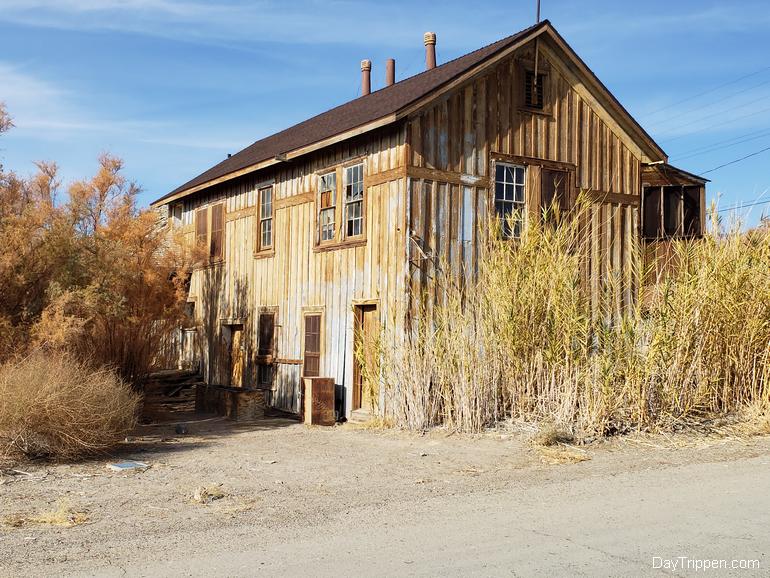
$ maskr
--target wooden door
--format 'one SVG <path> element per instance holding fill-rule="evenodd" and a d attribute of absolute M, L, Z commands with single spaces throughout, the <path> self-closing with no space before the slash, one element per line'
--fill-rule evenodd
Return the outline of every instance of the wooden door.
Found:
<path fill-rule="evenodd" d="M 379 394 L 377 383 L 372 374 L 375 370 L 376 364 L 376 342 L 379 330 L 379 323 L 376 304 L 356 306 L 355 313 L 354 350 L 353 400 L 352 410 L 363 409 L 376 412 L 379 404 Z"/>
<path fill-rule="evenodd" d="M 305 316 L 304 354 L 303 357 L 303 376 L 308 377 L 318 377 L 320 373 L 321 339 L 321 316 L 318 314 L 310 314 Z"/>
<path fill-rule="evenodd" d="M 242 387 L 243 383 L 243 364 L 244 360 L 243 343 L 243 325 L 235 325 L 230 328 L 231 333 L 229 347 L 230 385 L 236 387 Z"/>

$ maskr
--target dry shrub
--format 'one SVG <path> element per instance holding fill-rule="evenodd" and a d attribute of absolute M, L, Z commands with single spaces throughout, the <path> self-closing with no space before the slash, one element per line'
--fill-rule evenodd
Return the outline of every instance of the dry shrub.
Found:
<path fill-rule="evenodd" d="M 99 453 L 115 445 L 134 427 L 140 398 L 114 371 L 107 369 L 96 369 L 65 354 L 45 354 L 39 351 L 20 360 L 8 362 L 0 367 L 0 455 L 68 459 Z"/>
<path fill-rule="evenodd" d="M 676 429 L 687 423 L 741 411 L 748 407 L 768 408 L 770 398 L 770 230 L 764 228 L 745 233 L 737 226 L 726 230 L 715 220 L 704 239 L 675 241 L 671 245 L 669 275 L 651 284 L 640 247 L 631 247 L 631 266 L 624 279 L 607 278 L 603 293 L 593 303 L 584 284 L 584 260 L 589 247 L 582 227 L 590 206 L 582 199 L 572 214 L 562 218 L 559 227 L 541 226 L 534 218 L 518 241 L 503 241 L 494 231 L 482 237 L 477 275 L 461 278 L 444 264 L 438 264 L 435 278 L 439 290 L 423 297 L 405 338 L 392 334 L 380 339 L 381 385 L 386 391 L 386 415 L 399 427 L 423 430 L 440 424 L 458 431 L 476 432 L 509 419 L 552 423 L 577 435 L 605 435 L 637 429 Z M 637 285 L 647 283 L 646 295 L 623 310 L 614 296 L 630 279 Z"/>

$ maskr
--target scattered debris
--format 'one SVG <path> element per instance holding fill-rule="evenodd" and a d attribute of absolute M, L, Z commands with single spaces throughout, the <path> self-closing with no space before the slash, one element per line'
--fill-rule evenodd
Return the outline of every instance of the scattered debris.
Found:
<path fill-rule="evenodd" d="M 207 486 L 200 486 L 193 492 L 192 501 L 196 503 L 206 505 L 212 502 L 226 497 L 227 495 L 222 489 L 222 484 Z"/>
<path fill-rule="evenodd" d="M 273 460 L 275 459 L 271 460 L 263 460 L 263 463 L 268 464 L 273 464 L 277 463 L 277 460 Z"/>
<path fill-rule="evenodd" d="M 555 424 L 549 423 L 544 423 L 541 427 L 537 434 L 532 438 L 532 442 L 536 445 L 545 447 L 552 446 L 559 444 L 571 444 L 574 440 L 574 436 L 568 431 L 558 428 Z"/>
<path fill-rule="evenodd" d="M 67 502 L 63 501 L 59 503 L 57 510 L 36 515 L 13 514 L 6 516 L 1 520 L 3 524 L 10 527 L 20 528 L 30 525 L 49 525 L 63 527 L 71 527 L 83 524 L 89 521 L 90 518 L 86 512 L 76 511 L 70 508 Z"/>
<path fill-rule="evenodd" d="M 117 472 L 134 471 L 139 470 L 143 471 L 149 468 L 151 466 L 143 462 L 136 461 L 132 460 L 127 460 L 125 461 L 111 464 L 107 464 L 107 469 Z"/>
<path fill-rule="evenodd" d="M 542 447 L 538 448 L 541 456 L 541 461 L 546 464 L 551 465 L 572 464 L 590 460 L 591 458 L 588 452 L 577 448 L 573 446 L 569 446 L 564 444 L 557 446 Z"/>
<path fill-rule="evenodd" d="M 427 453 L 423 452 L 419 453 L 420 457 L 427 457 L 428 455 Z"/>

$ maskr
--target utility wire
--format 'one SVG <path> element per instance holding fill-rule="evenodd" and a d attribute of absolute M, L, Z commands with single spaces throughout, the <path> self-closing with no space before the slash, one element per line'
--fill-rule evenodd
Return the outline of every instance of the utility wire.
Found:
<path fill-rule="evenodd" d="M 740 82 L 740 81 L 757 75 L 770 69 L 770 65 L 751 73 L 721 84 L 715 87 L 672 103 L 647 114 L 650 116 L 657 114 L 662 111 L 667 110 L 677 105 L 700 97 L 714 92 L 726 86 Z"/>
<path fill-rule="evenodd" d="M 753 86 L 727 95 L 715 101 L 678 113 L 672 115 L 656 122 L 655 126 L 658 126 L 663 123 L 678 117 L 686 116 L 694 112 L 708 108 L 725 101 L 765 85 L 770 84 L 770 79 L 766 80 Z"/>
<path fill-rule="evenodd" d="M 661 142 L 671 142 L 708 130 L 728 124 L 766 112 L 770 111 L 770 107 L 768 107 L 751 113 L 730 119 L 720 123 L 712 124 L 703 129 L 694 131 L 668 139 L 662 139 Z"/>
<path fill-rule="evenodd" d="M 770 128 L 764 128 L 757 131 L 753 131 L 740 136 L 732 137 L 703 146 L 699 146 L 692 149 L 689 149 L 681 152 L 680 156 L 676 156 L 673 158 L 680 159 L 685 155 L 689 155 L 692 153 L 698 153 L 703 150 L 710 149 L 719 145 L 731 143 L 748 137 L 753 137 L 756 135 L 763 136 L 766 134 L 770 135 Z"/>
<path fill-rule="evenodd" d="M 700 171 L 700 175 L 706 174 L 742 161 L 760 154 L 767 151 L 770 151 L 770 146 L 769 146 L 758 151 L 756 151 L 738 159 L 723 164 L 708 170 L 704 171 Z"/>
<path fill-rule="evenodd" d="M 690 154 L 685 154 L 673 158 L 678 161 L 695 157 L 712 152 L 733 147 L 737 145 L 763 138 L 770 136 L 770 131 L 769 131 L 762 134 L 748 138 L 739 139 L 732 139 L 736 142 L 731 142 L 731 144 L 727 144 L 720 146 L 715 146 L 705 147 L 701 149 L 698 149 L 698 152 L 693 152 Z"/>
<path fill-rule="evenodd" d="M 712 118 L 724 115 L 726 111 L 720 110 L 705 116 L 697 118 L 693 120 L 667 128 L 675 131 L 704 121 Z M 731 108 L 730 110 L 739 110 L 758 102 L 767 101 L 769 96 L 764 95 L 756 99 Z"/>
<path fill-rule="evenodd" d="M 722 208 L 719 208 L 717 212 L 724 212 L 737 209 L 747 208 L 755 206 L 758 206 L 766 204 L 770 204 L 770 199 L 766 199 L 768 200 L 757 201 L 750 203 L 740 203 L 730 206 Z"/>

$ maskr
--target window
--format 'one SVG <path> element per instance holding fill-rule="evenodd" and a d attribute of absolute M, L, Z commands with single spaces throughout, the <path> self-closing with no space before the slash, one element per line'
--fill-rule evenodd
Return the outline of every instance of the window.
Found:
<path fill-rule="evenodd" d="M 318 377 L 320 374 L 320 334 L 321 316 L 318 314 L 305 315 L 305 333 L 304 356 L 304 366 L 303 375 L 307 377 Z"/>
<path fill-rule="evenodd" d="M 648 239 L 671 238 L 697 236 L 701 234 L 702 226 L 700 214 L 701 190 L 700 186 L 649 186 L 644 188 L 643 195 L 643 220 L 642 229 L 644 237 Z"/>
<path fill-rule="evenodd" d="M 272 186 L 259 189 L 259 196 L 258 243 L 258 251 L 270 249 L 273 247 L 273 201 L 272 196 L 273 190 Z"/>
<path fill-rule="evenodd" d="M 275 313 L 261 313 L 259 317 L 259 336 L 258 355 L 263 356 L 273 356 L 274 342 Z"/>
<path fill-rule="evenodd" d="M 187 301 L 184 306 L 184 310 L 183 329 L 194 329 L 196 325 L 195 320 L 195 301 Z"/>
<path fill-rule="evenodd" d="M 274 352 L 275 313 L 270 312 L 259 314 L 259 327 L 258 356 L 262 358 L 262 362 L 258 366 L 258 380 L 260 385 L 272 385 L 273 381 L 274 367 L 272 360 Z"/>
<path fill-rule="evenodd" d="M 525 71 L 525 107 L 542 110 L 544 107 L 544 84 L 545 74 L 537 74 L 537 81 L 535 84 L 535 73 L 530 71 Z"/>
<path fill-rule="evenodd" d="M 177 228 L 181 226 L 183 222 L 183 203 L 177 203 L 172 206 L 171 213 L 171 222 L 173 228 Z"/>
<path fill-rule="evenodd" d="M 520 237 L 523 224 L 525 204 L 525 168 L 521 166 L 498 163 L 495 168 L 495 215 L 501 222 L 501 230 L 503 238 L 516 238 Z"/>
<path fill-rule="evenodd" d="M 224 214 L 224 206 L 222 202 L 211 207 L 211 226 L 210 249 L 210 256 L 212 260 L 222 260 L 224 256 L 224 229 L 225 225 Z"/>
<path fill-rule="evenodd" d="M 208 207 L 204 207 L 196 210 L 195 216 L 196 228 L 196 244 L 201 247 L 205 247 L 208 241 Z"/>
<path fill-rule="evenodd" d="M 345 209 L 346 237 L 353 237 L 363 234 L 363 198 L 364 194 L 363 171 L 363 163 L 345 168 Z"/>
<path fill-rule="evenodd" d="M 336 183 L 336 172 L 332 172 L 327 174 L 319 176 L 318 186 L 319 196 L 319 216 L 320 238 L 320 242 L 334 240 L 336 235 L 335 226 L 335 219 L 337 188 Z"/>
<path fill-rule="evenodd" d="M 557 214 L 562 215 L 568 210 L 569 198 L 569 190 L 570 176 L 567 171 L 542 167 L 541 172 L 541 207 L 544 211 L 545 221 L 550 224 L 555 224 L 557 221 Z"/>

